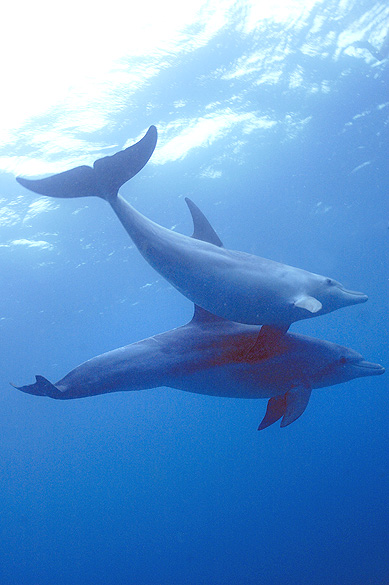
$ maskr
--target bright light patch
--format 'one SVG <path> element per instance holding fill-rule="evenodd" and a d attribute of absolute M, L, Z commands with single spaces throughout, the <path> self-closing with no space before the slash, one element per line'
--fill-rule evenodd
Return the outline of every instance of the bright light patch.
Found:
<path fill-rule="evenodd" d="M 322 1 L 318 0 L 273 0 L 270 2 L 263 2 L 256 0 L 248 0 L 242 4 L 245 7 L 246 17 L 242 25 L 245 32 L 250 33 L 258 27 L 258 23 L 268 20 L 278 23 L 281 23 L 286 21 L 295 24 L 304 17 L 307 17 L 314 6 Z"/>
<path fill-rule="evenodd" d="M 118 114 L 126 110 L 139 113 L 137 101 L 140 91 L 146 91 L 148 87 L 158 88 L 160 74 L 183 63 L 184 56 L 206 46 L 225 30 L 238 40 L 251 34 L 252 48 L 245 54 L 235 54 L 232 61 L 205 70 L 201 83 L 205 84 L 218 78 L 228 90 L 229 81 L 247 83 L 247 87 L 274 85 L 286 79 L 292 90 L 325 91 L 318 80 L 308 88 L 305 72 L 298 69 L 298 59 L 303 54 L 312 58 L 337 58 L 345 51 L 357 55 L 362 51 L 355 45 L 367 40 L 380 50 L 387 28 L 388 11 L 379 2 L 353 21 L 349 0 L 341 1 L 330 16 L 337 23 L 346 15 L 344 29 L 338 24 L 328 31 L 328 8 L 323 0 L 276 0 L 269 2 L 254 0 L 194 0 L 187 2 L 172 0 L 125 3 L 121 0 L 99 3 L 94 0 L 73 0 L 60 4 L 44 0 L 17 0 L 4 5 L 2 18 L 5 25 L 0 36 L 1 74 L 5 90 L 1 94 L 0 122 L 0 145 L 3 149 L 0 168 L 18 174 L 29 175 L 50 174 L 84 163 L 88 164 L 100 156 L 118 122 Z M 152 96 L 142 107 L 148 114 L 155 106 L 159 117 L 152 120 L 163 132 L 153 163 L 182 158 L 191 149 L 210 144 L 239 124 L 245 133 L 262 126 L 260 114 L 249 112 L 250 102 L 228 114 L 229 96 L 216 98 L 210 85 L 210 99 L 222 100 L 209 117 L 207 111 L 198 112 L 190 119 L 185 111 L 186 102 L 179 93 L 168 103 L 160 102 L 157 109 Z M 161 107 L 170 107 L 169 124 L 164 121 Z M 294 73 L 288 70 L 288 59 L 292 56 L 296 66 Z M 25 145 L 30 145 L 32 154 L 23 157 Z M 247 94 L 241 91 L 238 97 L 243 104 Z M 364 49 L 370 60 L 374 60 L 373 55 Z"/>
<path fill-rule="evenodd" d="M 163 129 L 161 129 L 161 138 L 159 148 L 155 153 L 152 160 L 155 164 L 159 164 L 184 158 L 188 154 L 189 150 L 210 145 L 235 127 L 240 126 L 241 132 L 248 134 L 254 130 L 262 128 L 264 129 L 271 128 L 277 122 L 266 117 L 257 116 L 255 113 L 235 113 L 232 109 L 227 109 L 198 119 L 186 120 L 182 119 L 168 125 Z"/>
<path fill-rule="evenodd" d="M 268 19 L 280 22 L 296 18 L 311 8 L 317 1 L 278 0 L 268 3 L 246 0 L 238 3 L 234 0 L 192 0 L 186 3 L 179 0 L 152 1 L 123 4 L 123 0 L 111 0 L 108 4 L 87 0 L 71 0 L 62 4 L 54 4 L 48 0 L 7 2 L 3 15 L 4 25 L 0 39 L 0 51 L 3 56 L 1 78 L 12 80 L 7 91 L 2 93 L 1 129 L 2 141 L 10 140 L 15 129 L 23 124 L 32 116 L 42 115 L 59 106 L 65 119 L 72 114 L 74 124 L 89 133 L 109 123 L 110 113 L 128 102 L 129 97 L 162 69 L 168 67 L 184 52 L 192 51 L 207 44 L 222 28 L 233 23 L 234 16 L 247 34 Z M 93 104 L 93 116 L 89 113 Z"/>
<path fill-rule="evenodd" d="M 389 9 L 386 5 L 385 9 L 379 2 L 372 6 L 371 10 L 366 12 L 361 19 L 354 21 L 344 30 L 339 35 L 337 39 L 337 49 L 335 55 L 336 59 L 343 53 L 356 56 L 359 54 L 364 54 L 364 58 L 368 62 L 376 60 L 380 57 L 374 53 L 378 50 L 387 37 L 388 29 Z M 365 44 L 368 42 L 367 47 L 370 45 L 370 48 L 361 47 L 359 46 L 361 42 Z"/>
<path fill-rule="evenodd" d="M 27 222 L 32 218 L 44 212 L 58 208 L 60 206 L 57 204 L 55 204 L 50 200 L 46 198 L 41 198 L 36 201 L 30 204 L 27 212 L 22 222 Z"/>
<path fill-rule="evenodd" d="M 20 216 L 9 206 L 4 206 L 0 208 L 0 227 L 9 227 L 15 225 L 20 222 Z"/>
<path fill-rule="evenodd" d="M 7 91 L 2 93 L 2 115 L 0 125 L 3 131 L 11 131 L 28 120 L 30 116 L 42 115 L 59 103 L 64 111 L 82 111 L 81 120 L 86 131 L 93 130 L 97 124 L 107 123 L 110 108 L 119 107 L 152 76 L 183 52 L 202 46 L 227 22 L 230 9 L 234 6 L 233 0 L 212 1 L 194 0 L 187 2 L 172 0 L 124 4 L 122 0 L 111 0 L 108 4 L 87 0 L 71 0 L 62 4 L 54 4 L 47 0 L 37 0 L 32 3 L 27 1 L 8 3 L 3 12 L 3 20 L 8 25 L 3 27 L 0 39 L 0 51 L 3 56 L 1 76 L 3 80 L 12 80 Z M 100 120 L 91 120 L 85 110 L 88 99 L 95 104 L 101 103 Z"/>
<path fill-rule="evenodd" d="M 289 84 L 289 88 L 291 89 L 295 89 L 299 87 L 303 84 L 303 70 L 301 67 L 297 67 L 291 75 L 290 77 Z"/>
<path fill-rule="evenodd" d="M 36 248 L 43 249 L 51 250 L 55 249 L 53 245 L 46 241 L 40 240 L 34 241 L 36 240 L 21 239 L 17 239 L 19 240 L 14 240 L 10 242 L 11 247 L 12 246 L 24 246 L 30 248 Z"/>
<path fill-rule="evenodd" d="M 201 171 L 200 176 L 202 178 L 204 178 L 209 179 L 207 178 L 214 179 L 221 178 L 222 174 L 221 170 L 216 170 L 211 167 L 207 167 Z"/>

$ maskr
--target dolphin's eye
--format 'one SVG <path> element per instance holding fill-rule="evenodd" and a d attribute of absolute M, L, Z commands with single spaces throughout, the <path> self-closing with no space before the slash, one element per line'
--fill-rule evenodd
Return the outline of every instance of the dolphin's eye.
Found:
<path fill-rule="evenodd" d="M 339 361 L 342 365 L 343 364 L 347 363 L 347 358 L 343 356 L 343 358 L 342 356 Z"/>
<path fill-rule="evenodd" d="M 326 284 L 329 285 L 333 285 L 334 283 L 332 279 L 328 278 L 326 280 Z"/>

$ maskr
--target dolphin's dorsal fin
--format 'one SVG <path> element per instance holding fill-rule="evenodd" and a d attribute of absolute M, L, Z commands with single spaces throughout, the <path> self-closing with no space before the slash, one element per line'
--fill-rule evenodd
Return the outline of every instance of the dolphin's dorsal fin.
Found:
<path fill-rule="evenodd" d="M 282 327 L 278 327 L 266 325 L 262 325 L 256 340 L 254 344 L 244 356 L 243 361 L 250 362 L 255 362 L 271 358 L 282 350 L 281 341 L 288 329 L 288 325 Z"/>
<path fill-rule="evenodd" d="M 304 296 L 300 298 L 294 303 L 295 306 L 306 310 L 312 313 L 316 313 L 321 310 L 322 306 L 322 303 L 317 299 L 311 296 Z"/>
<path fill-rule="evenodd" d="M 282 395 L 271 398 L 268 402 L 266 413 L 257 430 L 261 430 L 273 424 L 282 417 L 282 420 L 280 426 L 283 427 L 287 426 L 299 418 L 305 410 L 308 404 L 312 390 L 308 383 L 307 385 L 294 388 Z"/>
<path fill-rule="evenodd" d="M 111 156 L 107 156 L 95 161 L 93 168 L 84 165 L 41 179 L 28 179 L 20 177 L 15 178 L 23 187 L 42 195 L 63 198 L 93 196 L 98 196 L 108 200 L 115 198 L 120 187 L 139 172 L 146 164 L 154 151 L 157 140 L 157 129 L 151 125 L 144 137 L 133 145 Z"/>
<path fill-rule="evenodd" d="M 198 305 L 194 304 L 194 313 L 192 318 L 191 323 L 220 323 L 226 321 L 224 318 L 217 316 L 204 309 Z"/>
<path fill-rule="evenodd" d="M 223 247 L 223 244 L 215 231 L 205 216 L 202 212 L 193 201 L 186 197 L 185 200 L 189 208 L 192 218 L 194 226 L 194 230 L 192 236 L 193 238 L 207 242 L 215 245 L 219 247 Z"/>

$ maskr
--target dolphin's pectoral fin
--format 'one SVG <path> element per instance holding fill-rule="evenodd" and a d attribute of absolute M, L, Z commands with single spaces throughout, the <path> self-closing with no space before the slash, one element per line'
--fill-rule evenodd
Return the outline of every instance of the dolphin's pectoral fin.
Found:
<path fill-rule="evenodd" d="M 288 325 L 282 328 L 263 325 L 254 344 L 243 357 L 241 361 L 248 362 L 256 362 L 268 359 L 280 351 L 280 342 L 288 329 Z"/>
<path fill-rule="evenodd" d="M 312 313 L 316 313 L 321 310 L 322 306 L 322 303 L 317 299 L 313 297 L 309 296 L 305 296 L 300 298 L 296 301 L 294 303 L 295 306 L 306 310 Z"/>
<path fill-rule="evenodd" d="M 193 238 L 207 242 L 215 245 L 219 247 L 224 247 L 220 239 L 211 225 L 205 216 L 199 208 L 190 199 L 186 197 L 185 200 L 189 208 L 192 218 L 194 226 L 194 231 L 192 235 Z"/>
<path fill-rule="evenodd" d="M 37 375 L 36 378 L 36 382 L 33 384 L 19 387 L 12 384 L 11 385 L 15 388 L 21 391 L 32 395 L 41 396 L 45 396 L 50 397 L 56 399 L 65 399 L 66 397 L 59 389 L 45 378 L 43 376 Z"/>
<path fill-rule="evenodd" d="M 311 394 L 312 388 L 307 386 L 308 387 L 301 387 L 294 389 L 288 391 L 285 396 L 286 398 L 286 409 L 283 417 L 280 426 L 283 427 L 287 426 L 296 420 L 302 415 L 306 408 L 308 404 Z"/>
<path fill-rule="evenodd" d="M 284 394 L 271 398 L 268 402 L 266 413 L 257 430 L 261 430 L 273 424 L 282 417 L 282 420 L 280 426 L 283 427 L 287 426 L 296 420 L 302 415 L 308 404 L 311 393 L 311 388 L 307 386 L 305 387 L 300 387 L 290 390 Z"/>
<path fill-rule="evenodd" d="M 286 408 L 286 394 L 271 398 L 268 402 L 267 409 L 265 415 L 258 428 L 258 430 L 262 430 L 266 428 L 274 423 L 278 420 L 284 415 Z"/>
<path fill-rule="evenodd" d="M 91 196 L 98 196 L 108 200 L 116 196 L 120 187 L 140 171 L 148 161 L 154 150 L 157 140 L 157 129 L 152 125 L 143 138 L 135 144 L 111 156 L 104 157 L 95 161 L 93 168 L 86 166 L 81 166 L 41 179 L 33 180 L 17 177 L 16 180 L 24 187 L 34 192 L 47 196 L 63 198 L 69 198 Z"/>

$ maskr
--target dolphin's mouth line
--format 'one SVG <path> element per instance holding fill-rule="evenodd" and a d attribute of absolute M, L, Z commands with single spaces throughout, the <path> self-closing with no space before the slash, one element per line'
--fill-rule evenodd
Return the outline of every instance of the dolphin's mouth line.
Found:
<path fill-rule="evenodd" d="M 382 374 L 385 372 L 385 368 L 379 364 L 369 362 L 365 361 L 359 361 L 361 362 L 356 362 L 352 364 L 353 366 L 362 370 L 368 371 L 377 375 Z"/>
<path fill-rule="evenodd" d="M 353 291 L 346 289 L 342 287 L 342 288 L 339 287 L 341 291 L 348 295 L 356 297 L 367 301 L 368 300 L 368 296 L 365 294 L 361 292 L 357 291 Z"/>
<path fill-rule="evenodd" d="M 344 296 L 346 300 L 348 305 L 359 304 L 366 302 L 368 300 L 368 296 L 365 294 L 361 292 L 357 291 L 351 291 L 343 288 L 339 288 L 340 291 Z"/>

